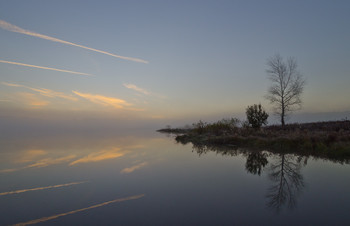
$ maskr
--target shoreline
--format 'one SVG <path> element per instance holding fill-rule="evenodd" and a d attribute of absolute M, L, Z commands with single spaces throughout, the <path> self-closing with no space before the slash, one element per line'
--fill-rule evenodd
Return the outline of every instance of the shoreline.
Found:
<path fill-rule="evenodd" d="M 211 147 L 215 146 L 230 147 L 233 149 L 242 148 L 254 150 L 264 150 L 281 153 L 290 153 L 307 156 L 311 156 L 337 160 L 350 160 L 350 120 L 344 120 L 342 121 L 334 121 L 294 124 L 287 124 L 284 128 L 275 125 L 269 126 L 265 126 L 259 129 L 238 127 L 218 126 L 216 127 L 211 124 L 206 124 L 201 127 L 196 127 L 197 123 L 191 128 L 169 128 L 157 130 L 158 132 L 176 134 L 175 139 L 177 143 L 186 144 L 191 143 L 195 146 L 204 146 Z"/>

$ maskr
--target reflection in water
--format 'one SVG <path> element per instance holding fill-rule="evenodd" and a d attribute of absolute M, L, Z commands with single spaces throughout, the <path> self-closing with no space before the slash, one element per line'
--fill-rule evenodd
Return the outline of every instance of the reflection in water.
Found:
<path fill-rule="evenodd" d="M 11 167 L 0 169 L 0 173 L 10 173 L 29 169 L 45 167 L 66 163 L 71 166 L 83 163 L 89 163 L 120 158 L 130 153 L 130 150 L 142 147 L 141 145 L 131 144 L 123 144 L 117 140 L 113 140 L 112 145 L 110 141 L 105 141 L 102 145 L 98 143 L 90 145 L 82 142 L 78 141 L 72 145 L 53 144 L 37 145 L 36 143 L 32 144 L 31 142 L 25 143 L 24 150 L 6 150 L 6 145 L 4 152 L 8 155 L 4 158 L 0 158 L 0 166 L 10 165 Z M 34 149 L 25 150 L 27 146 L 38 146 Z M 116 142 L 120 146 L 115 146 Z M 10 147 L 19 145 L 9 145 Z"/>
<path fill-rule="evenodd" d="M 144 194 L 140 194 L 140 195 L 131 196 L 123 198 L 113 200 L 102 203 L 88 207 L 71 211 L 69 212 L 59 214 L 34 220 L 26 222 L 15 224 L 17 226 L 27 225 L 40 223 L 44 222 L 61 217 L 73 214 L 87 210 L 103 206 L 113 203 L 120 202 L 137 199 L 141 198 L 145 195 Z"/>
<path fill-rule="evenodd" d="M 270 187 L 266 197 L 267 197 L 268 201 L 267 206 L 272 209 L 276 210 L 278 212 L 285 204 L 290 208 L 295 207 L 296 203 L 296 198 L 303 188 L 304 186 L 303 176 L 300 172 L 301 166 L 301 162 L 302 158 L 300 156 L 297 160 L 294 156 L 290 155 L 280 154 L 277 162 L 272 164 L 269 169 L 269 177 L 274 184 Z M 306 164 L 307 159 L 306 157 L 305 164 Z"/>
<path fill-rule="evenodd" d="M 113 149 L 100 151 L 98 152 L 92 153 L 84 157 L 78 159 L 70 163 L 69 165 L 74 165 L 80 163 L 84 163 L 101 161 L 109 159 L 112 159 L 121 157 L 125 155 L 125 151 L 121 151 L 121 149 L 119 148 L 111 148 Z"/>
<path fill-rule="evenodd" d="M 30 150 L 27 150 L 20 154 L 22 155 L 18 156 L 18 159 L 15 160 L 16 163 L 23 163 L 35 161 L 37 158 L 47 154 L 47 151 L 46 151 L 39 149 L 34 149 Z"/>
<path fill-rule="evenodd" d="M 70 161 L 76 157 L 76 155 L 70 155 L 66 156 L 57 158 L 52 158 L 52 157 L 41 159 L 33 163 L 23 167 L 13 168 L 0 170 L 0 173 L 8 173 L 26 169 L 33 168 L 37 168 L 46 167 L 52 165 L 59 164 Z"/>
<path fill-rule="evenodd" d="M 128 193 L 133 183 L 125 183 L 130 181 L 130 173 L 144 169 L 159 159 L 158 149 L 153 150 L 154 144 L 167 146 L 167 141 L 151 136 L 138 137 L 130 136 L 115 136 L 111 134 L 102 134 L 87 136 L 83 134 L 76 134 L 72 136 L 41 136 L 22 139 L 13 138 L 4 140 L 0 139 L 0 176 L 3 182 L 0 193 L 2 200 L 1 207 L 2 217 L 0 217 L 0 226 L 23 221 L 20 225 L 26 225 L 40 223 L 48 224 L 50 220 L 69 215 L 74 219 L 82 217 L 76 213 L 95 208 L 105 206 L 111 211 L 118 206 L 108 204 L 141 198 L 145 194 L 116 199 L 117 195 Z M 69 209 L 70 203 L 79 203 L 83 200 L 103 200 Z M 89 182 L 93 184 L 87 187 L 78 185 Z M 139 194 L 143 191 L 137 188 L 133 194 Z M 94 216 L 94 212 L 89 211 L 88 216 Z M 68 183 L 62 183 L 56 181 L 62 179 Z M 28 186 L 28 182 L 37 186 Z M 53 212 L 47 212 L 47 207 Z M 39 168 L 42 170 L 34 170 Z"/>
<path fill-rule="evenodd" d="M 122 169 L 121 172 L 122 174 L 126 173 L 130 173 L 134 172 L 134 171 L 139 169 L 149 164 L 147 163 L 149 162 L 143 162 L 141 163 L 140 163 L 136 165 L 126 168 Z"/>
<path fill-rule="evenodd" d="M 64 184 L 54 185 L 52 186 L 40 187 L 28 189 L 17 190 L 13 191 L 5 192 L 0 193 L 0 196 L 7 195 L 16 194 L 31 191 L 35 191 L 48 189 L 64 187 L 69 186 L 76 185 L 84 183 L 86 183 L 89 181 L 81 181 L 79 182 L 75 182 Z"/>
<path fill-rule="evenodd" d="M 266 196 L 267 200 L 267 205 L 270 209 L 274 209 L 278 212 L 282 207 L 286 205 L 290 208 L 296 207 L 296 199 L 304 187 L 303 177 L 300 172 L 302 165 L 301 163 L 304 159 L 304 167 L 307 163 L 308 158 L 299 156 L 282 154 L 276 154 L 264 151 L 249 150 L 234 148 L 235 147 L 219 146 L 193 145 L 192 151 L 197 153 L 200 156 L 205 153 L 212 152 L 226 156 L 236 156 L 241 155 L 246 157 L 245 169 L 251 174 L 260 176 L 266 166 L 269 162 L 267 157 L 275 157 L 276 161 L 270 164 L 268 168 L 268 175 L 273 184 L 269 189 Z"/>
<path fill-rule="evenodd" d="M 28 166 L 29 168 L 34 167 L 38 167 L 36 168 L 42 167 L 46 167 L 50 165 L 58 164 L 69 161 L 76 157 L 75 155 L 69 155 L 64 157 L 58 158 L 47 158 L 40 160 L 35 163 Z"/>
<path fill-rule="evenodd" d="M 268 157 L 267 153 L 259 152 L 255 151 L 257 152 L 252 152 L 248 154 L 247 160 L 245 166 L 247 171 L 252 174 L 258 174 L 260 177 L 263 168 L 268 164 L 267 155 Z"/>

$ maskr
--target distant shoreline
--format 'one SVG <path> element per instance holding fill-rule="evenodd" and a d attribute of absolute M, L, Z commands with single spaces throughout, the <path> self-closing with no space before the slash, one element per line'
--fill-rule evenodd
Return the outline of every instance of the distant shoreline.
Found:
<path fill-rule="evenodd" d="M 179 143 L 186 144 L 191 143 L 195 146 L 228 146 L 234 148 L 245 148 L 259 150 L 266 150 L 274 152 L 292 153 L 296 154 L 334 159 L 350 159 L 350 120 L 343 120 L 341 121 L 334 121 L 294 124 L 289 124 L 284 127 L 274 125 L 272 126 L 266 126 L 259 129 L 247 128 L 232 126 L 212 124 L 205 124 L 199 127 L 195 125 L 190 128 L 165 128 L 156 131 L 163 133 L 171 133 L 176 135 L 175 140 Z"/>

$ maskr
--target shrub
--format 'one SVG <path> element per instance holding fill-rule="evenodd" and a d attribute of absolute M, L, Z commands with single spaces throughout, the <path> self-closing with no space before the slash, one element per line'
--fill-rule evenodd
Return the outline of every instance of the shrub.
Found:
<path fill-rule="evenodd" d="M 249 125 L 254 128 L 259 129 L 262 125 L 266 125 L 268 116 L 269 116 L 262 107 L 260 103 L 259 105 L 253 104 L 255 105 L 249 106 L 246 109 L 246 114 Z"/>
<path fill-rule="evenodd" d="M 235 118 L 230 118 L 232 119 L 223 119 L 213 123 L 207 123 L 200 120 L 199 122 L 193 124 L 192 127 L 192 131 L 197 134 L 202 134 L 209 133 L 217 135 L 221 135 L 234 132 L 234 131 L 238 130 L 238 125 L 240 122 L 240 120 Z"/>
<path fill-rule="evenodd" d="M 193 123 L 193 129 L 196 133 L 201 134 L 205 132 L 205 128 L 207 127 L 207 123 L 200 120 L 198 123 Z"/>

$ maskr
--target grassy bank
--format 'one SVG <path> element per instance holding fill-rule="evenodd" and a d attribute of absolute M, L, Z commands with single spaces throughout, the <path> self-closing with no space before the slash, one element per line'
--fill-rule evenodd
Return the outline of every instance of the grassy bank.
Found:
<path fill-rule="evenodd" d="M 350 159 L 350 120 L 323 122 L 296 124 L 291 124 L 287 125 L 283 128 L 280 126 L 266 126 L 259 129 L 254 129 L 245 125 L 240 125 L 238 120 L 232 119 L 230 120 L 222 120 L 211 124 L 200 121 L 192 125 L 192 127 L 184 129 L 179 128 L 173 129 L 169 128 L 159 130 L 159 132 L 176 133 L 176 142 L 184 144 L 191 143 L 197 146 L 205 145 L 210 146 L 227 146 L 239 148 L 245 148 L 262 150 L 266 150 L 274 152 L 293 153 L 303 155 L 334 159 Z"/>

